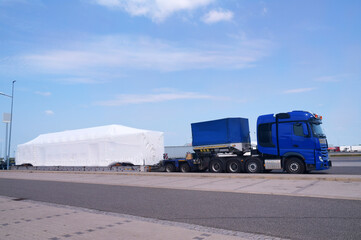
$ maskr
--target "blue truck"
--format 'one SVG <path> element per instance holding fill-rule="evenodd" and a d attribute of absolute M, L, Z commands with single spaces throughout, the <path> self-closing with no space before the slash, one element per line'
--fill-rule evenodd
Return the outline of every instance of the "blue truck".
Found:
<path fill-rule="evenodd" d="M 194 171 L 207 171 L 218 173 L 222 172 L 235 173 L 243 172 L 252 173 L 268 172 L 274 170 L 283 170 L 289 173 L 296 174 L 300 174 L 308 172 L 312 170 L 322 170 L 329 169 L 332 165 L 328 155 L 328 145 L 326 137 L 322 129 L 322 116 L 305 111 L 291 111 L 293 112 L 263 115 L 259 116 L 257 120 L 257 148 L 253 149 L 251 145 L 248 119 L 244 118 L 228 118 L 191 124 L 192 134 L 192 144 L 194 153 L 188 153 L 186 158 L 176 158 L 164 159 L 162 162 L 168 172 L 179 170 L 183 172 Z"/>

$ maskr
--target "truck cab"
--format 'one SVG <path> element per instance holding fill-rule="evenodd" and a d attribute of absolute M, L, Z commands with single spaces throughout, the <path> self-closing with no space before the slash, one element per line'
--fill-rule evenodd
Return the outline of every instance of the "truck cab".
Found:
<path fill-rule="evenodd" d="M 272 114 L 259 116 L 257 122 L 257 131 L 258 153 L 265 161 L 265 169 L 284 169 L 290 173 L 301 173 L 312 170 L 320 170 L 329 169 L 332 165 L 328 155 L 328 147 L 327 140 L 322 128 L 322 117 L 312 113 L 304 111 L 294 111 L 286 113 Z"/>

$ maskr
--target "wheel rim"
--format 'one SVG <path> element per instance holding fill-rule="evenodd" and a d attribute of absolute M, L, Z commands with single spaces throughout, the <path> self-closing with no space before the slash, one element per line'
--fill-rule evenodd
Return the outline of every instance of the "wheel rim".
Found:
<path fill-rule="evenodd" d="M 292 172 L 295 172 L 299 170 L 299 165 L 297 163 L 293 162 L 294 163 L 291 163 L 289 167 Z"/>
<path fill-rule="evenodd" d="M 251 172 L 255 172 L 257 169 L 257 164 L 253 162 L 248 165 L 248 170 Z"/>
<path fill-rule="evenodd" d="M 238 169 L 238 164 L 234 162 L 232 162 L 229 167 L 231 171 L 232 172 L 236 172 Z"/>
<path fill-rule="evenodd" d="M 184 172 L 188 172 L 188 169 L 186 165 L 182 165 L 181 167 L 181 171 Z"/>
<path fill-rule="evenodd" d="M 219 166 L 221 165 L 217 162 L 213 164 L 212 167 L 213 171 L 216 172 L 220 171 L 221 166 Z"/>

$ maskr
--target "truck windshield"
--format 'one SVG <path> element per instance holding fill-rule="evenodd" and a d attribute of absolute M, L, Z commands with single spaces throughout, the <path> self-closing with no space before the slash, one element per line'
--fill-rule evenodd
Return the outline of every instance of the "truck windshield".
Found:
<path fill-rule="evenodd" d="M 321 126 L 321 123 L 312 123 L 311 121 L 310 125 L 311 125 L 314 136 L 320 138 L 326 138 L 326 136 Z"/>

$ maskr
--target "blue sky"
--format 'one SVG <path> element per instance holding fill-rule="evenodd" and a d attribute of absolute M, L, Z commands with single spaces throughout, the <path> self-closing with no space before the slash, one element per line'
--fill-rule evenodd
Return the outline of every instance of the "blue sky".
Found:
<path fill-rule="evenodd" d="M 324 126 L 330 144 L 339 145 L 361 145 L 361 76 L 361 1 L 305 1 L 187 0 L 51 0 L 0 0 L 0 92 L 11 94 L 11 81 L 16 80 L 15 88 L 12 155 L 16 145 L 26 142 L 44 133 L 113 124 L 120 124 L 132 127 L 165 132 L 165 145 L 182 145 L 191 142 L 190 123 L 200 121 L 229 117 L 245 117 L 250 119 L 251 137 L 255 141 L 255 126 L 258 115 L 304 109 L 324 116 Z M 0 112 L 10 112 L 10 99 L 0 95 Z M 0 129 L 1 154 L 4 147 L 5 123 Z"/>

